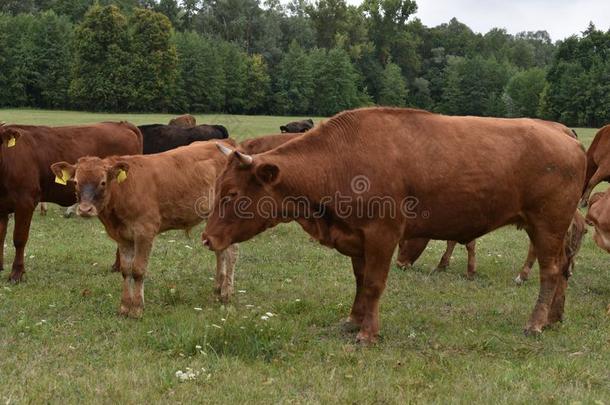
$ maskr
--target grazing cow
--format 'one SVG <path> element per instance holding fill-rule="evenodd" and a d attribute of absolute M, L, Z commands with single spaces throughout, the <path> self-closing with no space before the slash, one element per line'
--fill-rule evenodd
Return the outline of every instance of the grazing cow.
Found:
<path fill-rule="evenodd" d="M 291 122 L 284 125 L 280 126 L 280 131 L 283 133 L 302 133 L 307 131 L 312 128 L 313 128 L 314 124 L 312 119 L 306 119 L 304 120 Z"/>
<path fill-rule="evenodd" d="M 182 146 L 185 146 L 197 141 L 205 141 L 213 139 L 225 139 L 229 137 L 228 132 L 224 126 L 218 125 L 200 125 L 190 128 L 185 128 L 171 125 L 155 124 L 150 125 L 145 125 L 137 127 L 142 131 L 144 146 L 144 154 L 151 154 L 163 152 Z"/>
<path fill-rule="evenodd" d="M 576 211 L 573 218 L 565 238 L 564 245 L 564 249 L 566 256 L 570 259 L 574 258 L 580 249 L 583 237 L 587 232 L 584 218 L 580 212 Z M 399 252 L 396 262 L 399 268 L 405 268 L 414 264 L 429 243 L 429 239 L 412 239 L 399 242 Z M 521 271 L 515 279 L 515 282 L 520 285 L 529 278 L 533 266 L 536 260 L 536 253 L 533 245 L 530 241 L 527 257 Z M 466 244 L 466 248 L 468 252 L 468 264 L 466 276 L 472 279 L 476 273 L 476 239 Z M 448 267 L 452 254 L 457 242 L 453 241 L 447 241 L 447 246 L 446 250 L 437 266 L 436 270 L 440 271 L 444 270 Z M 573 268 L 569 268 L 571 276 Z M 570 261 L 573 267 L 573 260 Z"/>
<path fill-rule="evenodd" d="M 584 189 L 581 201 L 581 206 L 586 207 L 591 191 L 600 183 L 606 181 L 610 181 L 610 125 L 606 125 L 597 132 L 587 152 L 587 169 Z"/>
<path fill-rule="evenodd" d="M 195 117 L 189 114 L 183 114 L 185 115 L 181 115 L 174 118 L 169 121 L 169 125 L 171 125 L 183 127 L 188 128 L 196 126 L 196 121 Z"/>
<path fill-rule="evenodd" d="M 236 151 L 230 153 L 229 163 L 218 180 L 215 206 L 202 237 L 203 245 L 215 251 L 222 251 L 232 244 L 247 240 L 278 223 L 296 220 L 311 236 L 351 258 L 356 282 L 356 295 L 348 321 L 360 329 L 356 340 L 367 343 L 377 340 L 379 328 L 378 311 L 395 247 L 401 239 L 424 238 L 469 242 L 504 225 L 517 224 L 524 228 L 534 243 L 540 264 L 541 292 L 525 331 L 538 334 L 545 326 L 562 319 L 569 264 L 562 249 L 563 240 L 579 200 L 585 175 L 586 157 L 578 141 L 559 134 L 557 127 L 536 120 L 445 116 L 412 109 L 366 108 L 341 113 L 297 138 L 268 152 L 252 156 Z"/>
<path fill-rule="evenodd" d="M 50 168 L 59 177 L 74 182 L 79 199 L 77 214 L 84 217 L 98 217 L 103 224 L 107 233 L 119 245 L 120 267 L 123 278 L 123 292 L 119 311 L 122 315 L 138 317 L 143 314 L 144 280 L 154 239 L 158 234 L 171 229 L 190 229 L 205 219 L 211 209 L 215 180 L 228 159 L 218 152 L 214 143 L 198 142 L 191 145 L 155 155 L 125 156 L 114 156 L 103 159 L 92 157 L 83 157 L 74 165 L 64 162 L 55 163 Z M 217 253 L 217 273 L 231 272 L 236 260 L 237 249 L 236 245 Z M 232 278 L 223 277 L 225 284 L 215 285 L 223 300 L 227 300 L 232 290 Z"/>
<path fill-rule="evenodd" d="M 60 160 L 75 162 L 79 157 L 87 155 L 100 156 L 129 153 L 133 154 L 142 153 L 142 135 L 136 127 L 126 122 L 116 123 L 108 122 L 85 126 L 73 126 L 55 127 L 20 125 L 0 125 L 0 137 L 2 144 L 0 159 L 0 263 L 3 263 L 4 247 L 9 213 L 14 213 L 15 223 L 13 235 L 13 242 L 16 252 L 9 280 L 15 283 L 21 281 L 24 273 L 24 253 L 29 234 L 31 219 L 37 204 L 42 201 L 55 203 L 65 206 L 75 203 L 74 188 L 57 184 L 49 167 L 54 162 Z"/>

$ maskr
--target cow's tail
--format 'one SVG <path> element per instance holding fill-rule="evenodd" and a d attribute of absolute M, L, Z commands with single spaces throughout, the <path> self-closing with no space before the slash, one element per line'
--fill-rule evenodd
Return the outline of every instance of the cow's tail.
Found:
<path fill-rule="evenodd" d="M 138 141 L 140 153 L 143 153 L 143 137 L 142 133 L 138 127 L 131 123 L 127 121 L 121 121 L 121 125 L 122 125 L 126 127 L 136 134 L 136 136 L 138 139 Z"/>
<path fill-rule="evenodd" d="M 222 139 L 224 139 L 229 138 L 229 134 L 228 131 L 225 126 L 219 125 L 214 125 L 212 126 L 222 132 L 223 136 Z"/>

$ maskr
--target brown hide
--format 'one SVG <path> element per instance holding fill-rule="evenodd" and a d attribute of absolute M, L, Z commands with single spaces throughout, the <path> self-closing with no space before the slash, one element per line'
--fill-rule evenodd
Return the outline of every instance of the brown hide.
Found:
<path fill-rule="evenodd" d="M 300 133 L 293 134 L 289 133 L 283 134 L 273 134 L 245 140 L 239 144 L 239 149 L 248 154 L 257 154 L 265 152 L 275 148 L 301 135 Z"/>
<path fill-rule="evenodd" d="M 595 193 L 589 200 L 589 207 L 586 219 L 587 223 L 595 227 L 593 238 L 596 244 L 602 249 L 610 253 L 610 188 L 604 192 Z"/>

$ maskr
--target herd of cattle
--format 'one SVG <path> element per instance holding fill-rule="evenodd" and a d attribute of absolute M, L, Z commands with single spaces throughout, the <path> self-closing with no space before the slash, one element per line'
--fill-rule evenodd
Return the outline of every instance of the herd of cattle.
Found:
<path fill-rule="evenodd" d="M 538 333 L 547 326 L 562 319 L 567 281 L 587 226 L 577 208 L 579 201 L 589 205 L 586 223 L 595 227 L 594 239 L 598 246 L 610 253 L 610 191 L 588 195 L 601 181 L 610 181 L 610 126 L 600 129 L 587 153 L 571 130 L 561 124 L 539 120 L 444 116 L 419 110 L 390 108 L 364 108 L 341 113 L 314 127 L 311 119 L 282 125 L 281 132 L 300 132 L 265 136 L 235 143 L 222 125 L 197 125 L 192 115 L 178 117 L 166 125 L 135 126 L 127 122 L 57 127 L 0 124 L 0 260 L 2 264 L 9 214 L 15 213 L 13 241 L 16 252 L 9 280 L 21 282 L 24 272 L 24 251 L 33 214 L 39 201 L 69 206 L 75 203 L 78 216 L 98 217 L 118 247 L 113 268 L 122 273 L 123 287 L 119 312 L 125 316 L 141 317 L 144 303 L 144 279 L 154 239 L 159 233 L 172 229 L 189 229 L 207 218 L 202 243 L 217 254 L 215 290 L 224 303 L 231 298 L 238 244 L 282 222 L 297 221 L 312 238 L 351 258 L 356 284 L 355 297 L 347 323 L 358 330 L 357 340 L 366 344 L 376 341 L 379 331 L 379 304 L 395 249 L 399 245 L 398 266 L 411 266 L 432 239 L 449 241 L 438 268 L 446 267 L 457 242 L 468 247 L 468 277 L 475 274 L 475 239 L 500 227 L 513 224 L 526 231 L 531 241 L 527 259 L 516 281 L 526 280 L 536 259 L 540 268 L 540 292 L 525 332 Z M 380 200 L 400 208 L 389 216 Z M 354 188 L 354 179 L 367 179 L 365 188 Z M 260 207 L 273 205 L 273 216 Z"/>

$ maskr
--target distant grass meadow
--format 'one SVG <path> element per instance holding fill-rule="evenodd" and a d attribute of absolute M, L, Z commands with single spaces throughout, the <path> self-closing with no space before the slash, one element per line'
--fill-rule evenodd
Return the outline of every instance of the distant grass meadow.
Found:
<path fill-rule="evenodd" d="M 121 289 L 120 276 L 109 272 L 114 256 L 114 246 L 97 220 L 63 219 L 61 207 L 52 206 L 46 218 L 35 214 L 26 256 L 27 281 L 17 286 L 0 283 L 0 403 L 397 403 L 561 403 L 610 404 L 610 319 L 605 310 L 610 301 L 609 256 L 594 246 L 589 231 L 568 289 L 565 322 L 534 339 L 521 333 L 538 293 L 537 268 L 528 284 L 518 287 L 512 282 L 527 252 L 527 235 L 509 226 L 480 239 L 477 247 L 479 275 L 471 282 L 463 276 L 466 267 L 465 248 L 457 247 L 452 264 L 445 273 L 432 272 L 445 246 L 441 241 L 433 244 L 411 271 L 392 269 L 381 306 L 382 338 L 375 347 L 362 348 L 354 344 L 354 334 L 345 333 L 340 326 L 352 303 L 355 287 L 349 259 L 312 241 L 295 223 L 276 227 L 241 245 L 236 274 L 236 294 L 231 304 L 223 307 L 213 296 L 214 255 L 199 245 L 201 225 L 187 236 L 182 232 L 169 232 L 157 238 L 146 283 L 146 309 L 142 320 L 124 319 L 116 315 Z M 103 114 L 31 110 L 0 110 L 0 121 L 54 125 L 128 119 L 135 124 L 167 122 L 171 115 Z M 222 123 L 237 140 L 278 132 L 278 126 L 292 118 L 216 115 L 196 117 L 202 123 Z M 4 268 L 10 269 L 14 252 L 9 230 Z M 576 129 L 586 146 L 592 141 L 595 129 Z M 192 369 L 193 378 L 181 381 L 176 372 L 187 372 Z"/>

